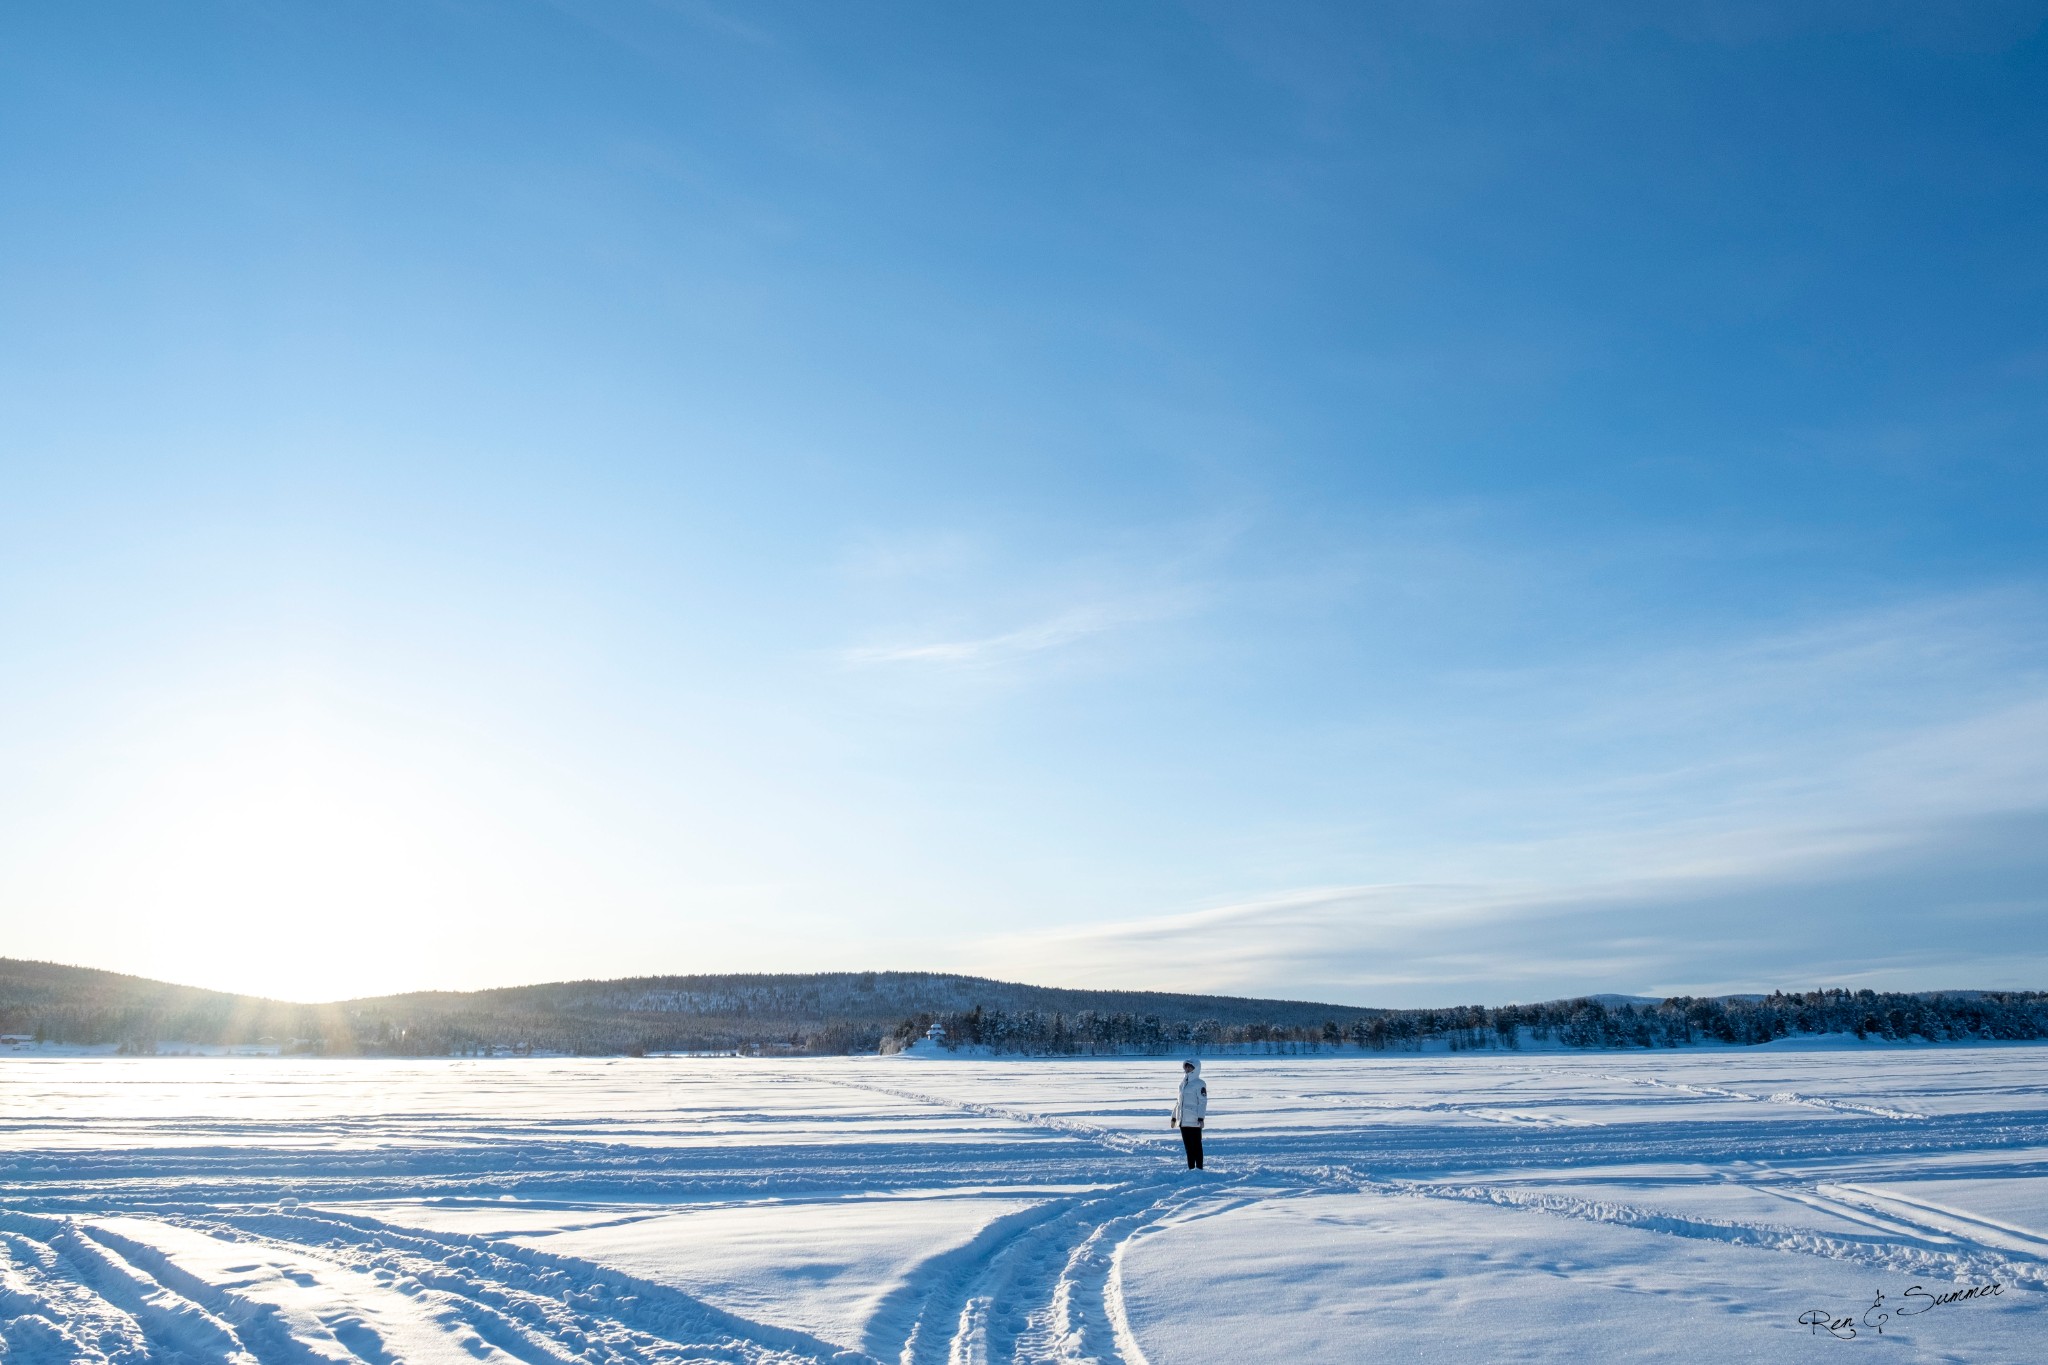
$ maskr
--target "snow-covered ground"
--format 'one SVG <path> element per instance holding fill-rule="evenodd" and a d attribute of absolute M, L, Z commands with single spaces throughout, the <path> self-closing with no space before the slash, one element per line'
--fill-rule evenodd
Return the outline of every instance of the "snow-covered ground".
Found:
<path fill-rule="evenodd" d="M 1164 1113 L 1178 1070 L 1173 1060 L 690 1059 L 389 1062 L 238 1058 L 0 1060 L 0 1335 L 4 1361 L 1119 1361 L 1171 1365 L 1378 1361 L 1793 1361 L 1861 1354 L 1897 1361 L 2048 1361 L 2048 1047 L 1211 1059 L 1210 1170 L 1188 1175 Z M 1946 1304 L 1930 1296 L 1996 1284 L 1997 1290 Z"/>

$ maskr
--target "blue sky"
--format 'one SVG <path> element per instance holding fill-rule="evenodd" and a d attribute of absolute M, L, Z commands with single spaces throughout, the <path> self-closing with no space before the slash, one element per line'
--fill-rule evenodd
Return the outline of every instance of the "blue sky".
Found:
<path fill-rule="evenodd" d="M 1638 6 L 676 3 L 39 5 L 0 15 L 0 863 L 1 951 L 297 997 L 645 972 L 920 967 L 1024 979 L 1412 1004 L 1824 984 L 1925 988 L 2048 984 L 2048 4 Z"/>

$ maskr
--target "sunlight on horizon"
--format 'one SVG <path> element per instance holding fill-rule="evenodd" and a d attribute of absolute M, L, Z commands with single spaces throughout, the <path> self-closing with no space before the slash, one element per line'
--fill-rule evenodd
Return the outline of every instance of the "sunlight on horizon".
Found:
<path fill-rule="evenodd" d="M 535 847 L 532 814 L 506 799 L 505 776 L 446 742 L 372 725 L 314 701 L 294 700 L 201 715 L 154 735 L 125 769 L 100 775 L 103 782 L 133 784 L 104 820 L 75 833 L 78 864 L 92 871 L 72 892 L 81 908 L 111 909 L 153 946 L 159 977 L 190 984 L 309 1002 L 440 984 L 469 936 L 490 934 L 499 915 L 520 924 L 544 884 L 561 880 L 564 851 Z M 439 968 L 409 972 L 403 963 L 422 958 L 444 959 Z"/>
<path fill-rule="evenodd" d="M 2030 7 L 1764 8 L 1740 18 L 1517 6 L 755 6 L 736 24 L 713 2 L 487 7 L 19 6 L 0 11 L 0 158 L 17 193 L 0 219 L 1 431 L 0 901 L 7 953 L 296 998 L 644 973 L 908 968 L 1399 1005 L 1814 977 L 1950 988 L 2048 972 L 2048 559 L 2043 559 L 2042 22 Z M 1387 887 L 1450 886 L 1390 913 Z"/>

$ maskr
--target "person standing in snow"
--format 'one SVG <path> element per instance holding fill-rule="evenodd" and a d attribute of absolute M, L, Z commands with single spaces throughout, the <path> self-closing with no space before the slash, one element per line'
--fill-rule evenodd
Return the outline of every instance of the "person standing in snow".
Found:
<path fill-rule="evenodd" d="M 1207 1089 L 1200 1073 L 1200 1063 L 1195 1059 L 1183 1063 L 1183 1075 L 1170 1119 L 1170 1125 L 1179 1127 L 1183 1141 L 1189 1169 L 1203 1169 L 1203 1154 L 1202 1137 L 1207 1105 Z"/>

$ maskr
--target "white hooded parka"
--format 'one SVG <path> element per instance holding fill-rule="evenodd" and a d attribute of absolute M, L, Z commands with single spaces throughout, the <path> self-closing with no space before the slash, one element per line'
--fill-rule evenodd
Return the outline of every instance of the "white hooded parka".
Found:
<path fill-rule="evenodd" d="M 1184 1072 L 1172 1113 L 1174 1126 L 1201 1128 L 1204 1124 L 1207 1106 L 1207 1090 L 1201 1074 L 1199 1059 L 1192 1062 L 1193 1070 Z"/>

